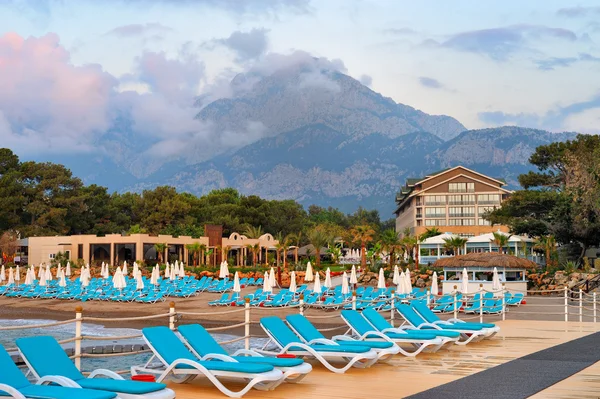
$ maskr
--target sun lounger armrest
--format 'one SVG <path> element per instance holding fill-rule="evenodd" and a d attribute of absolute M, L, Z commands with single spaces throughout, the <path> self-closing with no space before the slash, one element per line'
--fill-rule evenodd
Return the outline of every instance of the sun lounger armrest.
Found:
<path fill-rule="evenodd" d="M 393 342 L 389 337 L 382 333 L 378 331 L 370 331 L 360 336 L 359 340 L 363 341 L 364 340 L 368 338 L 370 336 L 376 336 L 381 338 L 387 341 L 392 342 Z"/>
<path fill-rule="evenodd" d="M 260 357 L 264 357 L 263 355 L 253 350 L 240 349 L 235 352 L 234 353 L 232 356 L 241 356 Z"/>
<path fill-rule="evenodd" d="M 94 378 L 98 376 L 107 377 L 116 380 L 124 380 L 124 378 L 120 375 L 110 370 L 104 369 L 97 369 L 93 371 L 92 371 L 88 377 L 89 378 Z"/>
<path fill-rule="evenodd" d="M 205 355 L 201 359 L 202 361 L 206 361 L 210 360 L 215 359 L 227 362 L 237 362 L 236 360 L 231 357 L 227 355 L 214 353 L 213 353 Z"/>
<path fill-rule="evenodd" d="M 36 384 L 41 385 L 56 384 L 60 386 L 67 387 L 77 388 L 81 388 L 81 386 L 73 380 L 67 377 L 55 375 L 50 375 L 39 378 Z"/>
<path fill-rule="evenodd" d="M 332 339 L 335 341 L 339 340 L 342 341 L 356 341 L 356 339 L 346 335 L 337 335 L 332 337 Z"/>
<path fill-rule="evenodd" d="M 16 389 L 8 385 L 4 384 L 0 384 L 0 392 L 5 392 L 9 394 L 9 397 L 11 397 L 15 399 L 25 399 L 27 398 Z"/>
<path fill-rule="evenodd" d="M 449 319 L 445 322 L 440 320 L 440 322 L 444 322 L 439 324 L 443 324 L 460 323 L 465 323 L 465 321 L 456 318 L 452 318 L 450 319 Z M 449 322 L 451 323 L 448 323 Z"/>
<path fill-rule="evenodd" d="M 401 326 L 393 328 L 387 328 L 381 331 L 384 333 L 390 332 L 394 333 L 401 332 L 407 330 L 417 330 L 419 329 L 415 327 L 410 325 L 403 325 L 405 326 Z"/>
<path fill-rule="evenodd" d="M 438 324 L 432 323 L 425 322 L 420 324 L 416 327 L 419 329 L 423 327 L 431 327 L 437 330 L 441 330 L 441 326 L 440 328 Z"/>
<path fill-rule="evenodd" d="M 325 338 L 317 338 L 308 342 L 308 345 L 319 344 L 331 345 L 335 345 L 337 344 L 333 341 Z"/>

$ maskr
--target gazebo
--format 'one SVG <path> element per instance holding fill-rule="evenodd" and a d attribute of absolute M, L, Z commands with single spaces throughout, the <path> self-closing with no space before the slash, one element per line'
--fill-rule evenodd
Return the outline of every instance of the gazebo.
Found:
<path fill-rule="evenodd" d="M 442 267 L 444 275 L 443 288 L 444 294 L 453 292 L 455 284 L 459 286 L 462 282 L 462 272 L 466 267 L 469 277 L 469 292 L 475 292 L 479 289 L 481 283 L 485 289 L 491 291 L 493 271 L 496 267 L 501 282 L 505 284 L 506 289 L 522 292 L 526 292 L 527 288 L 526 271 L 537 267 L 536 263 L 530 260 L 511 255 L 494 252 L 475 252 L 462 255 L 439 259 L 432 265 L 435 267 Z"/>

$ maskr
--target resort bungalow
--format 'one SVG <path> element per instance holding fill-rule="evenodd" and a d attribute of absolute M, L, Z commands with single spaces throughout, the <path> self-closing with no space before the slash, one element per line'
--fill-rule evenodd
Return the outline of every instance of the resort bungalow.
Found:
<path fill-rule="evenodd" d="M 448 241 L 453 238 L 458 237 L 458 235 L 446 232 L 437 236 L 431 237 L 422 241 L 419 245 L 420 263 L 432 263 L 440 259 L 462 254 L 492 252 L 499 253 L 499 247 L 493 243 L 494 239 L 493 233 L 488 233 L 464 239 L 468 240 L 463 247 L 453 249 L 448 246 Z M 538 264 L 544 264 L 544 257 L 534 251 L 535 241 L 528 237 L 516 235 L 511 235 L 508 240 L 508 245 L 502 249 L 502 253 L 528 259 Z M 498 233 L 508 236 L 508 234 L 500 231 Z"/>
<path fill-rule="evenodd" d="M 533 270 L 537 267 L 536 263 L 530 260 L 496 252 L 473 252 L 468 254 L 439 259 L 432 265 L 435 267 L 442 267 L 444 279 L 442 285 L 443 294 L 448 294 L 455 291 L 455 286 L 461 288 L 463 269 L 466 269 L 469 277 L 468 288 L 468 293 L 473 293 L 479 291 L 481 284 L 485 290 L 492 291 L 492 280 L 494 268 L 496 268 L 501 282 L 509 292 L 522 292 L 526 295 L 527 286 L 526 271 Z"/>

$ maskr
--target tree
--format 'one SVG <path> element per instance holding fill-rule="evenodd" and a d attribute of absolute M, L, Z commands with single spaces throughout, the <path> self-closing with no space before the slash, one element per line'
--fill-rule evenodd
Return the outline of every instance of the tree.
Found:
<path fill-rule="evenodd" d="M 395 264 L 396 255 L 401 245 L 401 241 L 398 234 L 396 233 L 395 229 L 386 229 L 382 234 L 380 238 L 383 250 L 387 252 L 389 257 L 389 266 L 391 267 Z"/>
<path fill-rule="evenodd" d="M 243 233 L 247 238 L 254 239 L 259 239 L 264 233 L 261 226 L 256 227 L 252 226 L 247 226 Z"/>
<path fill-rule="evenodd" d="M 258 253 L 260 250 L 260 245 L 257 243 L 253 245 L 248 244 L 246 247 L 252 254 L 253 258 L 253 266 L 256 267 L 257 263 L 257 257 Z"/>
<path fill-rule="evenodd" d="M 548 235 L 546 236 L 542 236 L 538 238 L 534 245 L 533 250 L 537 252 L 543 252 L 545 257 L 546 268 L 552 266 L 556 266 L 556 261 L 553 255 L 556 250 L 556 241 L 552 235 Z"/>
<path fill-rule="evenodd" d="M 466 244 L 468 240 L 464 238 L 457 236 L 453 236 L 449 238 L 444 238 L 444 243 L 445 241 L 444 247 L 455 255 L 459 255 L 460 254 L 460 250 L 462 247 L 463 249 Z"/>
<path fill-rule="evenodd" d="M 498 251 L 499 253 L 503 253 L 503 248 L 508 247 L 511 235 L 506 235 L 500 232 L 493 232 L 493 237 L 494 238 L 490 239 L 491 243 L 497 246 L 498 247 Z"/>
<path fill-rule="evenodd" d="M 156 250 L 157 254 L 158 263 L 160 264 L 163 263 L 163 257 L 165 252 L 168 247 L 169 246 L 165 243 L 157 243 L 155 244 L 154 245 L 154 249 Z"/>
<path fill-rule="evenodd" d="M 18 246 L 18 237 L 14 232 L 6 231 L 0 235 L 0 261 L 4 260 L 4 262 L 12 262 L 16 253 Z"/>
<path fill-rule="evenodd" d="M 314 247 L 315 253 L 315 257 L 316 267 L 319 268 L 321 264 L 320 254 L 321 252 L 321 248 L 327 246 L 332 243 L 335 237 L 334 237 L 329 226 L 324 224 L 322 224 L 314 227 L 308 231 L 307 236 L 308 242 Z"/>
<path fill-rule="evenodd" d="M 142 219 L 141 224 L 153 234 L 167 233 L 167 229 L 174 225 L 193 223 L 192 218 L 189 214 L 191 207 L 187 201 L 185 196 L 179 195 L 174 187 L 164 186 L 160 186 L 152 190 L 144 190 L 143 195 Z"/>
<path fill-rule="evenodd" d="M 186 248 L 188 252 L 192 254 L 193 264 L 194 267 L 198 266 L 198 256 L 200 253 L 201 249 L 201 245 L 204 245 L 197 242 L 195 242 L 190 244 L 186 244 Z"/>
<path fill-rule="evenodd" d="M 419 241 L 423 241 L 429 238 L 437 236 L 441 234 L 442 234 L 438 228 L 436 227 L 430 227 L 432 228 L 427 228 L 426 231 L 419 236 Z"/>
<path fill-rule="evenodd" d="M 409 261 L 418 265 L 418 254 L 416 250 L 418 246 L 419 240 L 416 236 L 412 234 L 410 228 L 406 228 L 403 232 L 401 242 L 403 248 L 405 253 L 409 255 Z"/>
<path fill-rule="evenodd" d="M 351 232 L 354 241 L 360 243 L 361 249 L 361 266 L 363 269 L 366 268 L 366 247 L 367 243 L 371 242 L 376 231 L 369 225 L 359 225 L 351 228 Z"/>

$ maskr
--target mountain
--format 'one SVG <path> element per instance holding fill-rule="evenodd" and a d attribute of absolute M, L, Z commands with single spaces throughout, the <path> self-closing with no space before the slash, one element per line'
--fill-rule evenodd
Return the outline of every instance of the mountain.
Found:
<path fill-rule="evenodd" d="M 395 193 L 408 177 L 419 177 L 436 170 L 460 164 L 492 176 L 506 178 L 510 188 L 517 188 L 517 175 L 532 169 L 527 160 L 537 146 L 574 137 L 572 133 L 556 134 L 534 129 L 511 127 L 469 130 L 449 116 L 430 115 L 382 96 L 343 73 L 317 65 L 301 64 L 273 70 L 240 74 L 230 82 L 230 97 L 203 104 L 204 99 L 198 99 L 199 111 L 195 118 L 204 126 L 209 126 L 218 145 L 209 146 L 190 142 L 187 157 L 157 160 L 150 165 L 135 157 L 154 143 L 145 143 L 133 134 L 125 120 L 103 136 L 104 150 L 94 157 L 70 157 L 56 161 L 64 163 L 86 182 L 107 185 L 111 190 L 136 191 L 167 184 L 197 194 L 204 194 L 215 188 L 234 187 L 244 194 L 254 194 L 273 199 L 294 199 L 305 205 L 315 204 L 336 207 L 350 213 L 360 206 L 378 209 L 384 219 L 393 215 Z"/>

